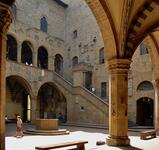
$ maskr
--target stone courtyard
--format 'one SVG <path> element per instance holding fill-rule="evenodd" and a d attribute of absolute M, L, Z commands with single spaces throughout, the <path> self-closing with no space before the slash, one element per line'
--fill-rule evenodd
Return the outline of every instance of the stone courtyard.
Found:
<path fill-rule="evenodd" d="M 51 144 L 55 144 L 77 140 L 86 140 L 86 150 L 115 150 L 119 149 L 128 150 L 157 150 L 159 146 L 159 136 L 156 137 L 156 133 L 159 129 L 159 14 L 159 0 L 117 0 L 119 1 L 107 0 L 10 0 L 1 0 L 0 3 L 0 150 L 34 150 L 36 146 Z M 21 123 L 24 122 L 23 126 L 23 130 L 30 129 L 35 129 L 37 119 L 59 119 L 60 127 L 69 130 L 70 134 L 52 136 L 48 129 L 48 135 L 26 135 L 20 139 L 15 137 L 15 131 L 21 133 Z M 145 136 L 155 136 L 151 139 L 147 140 L 141 140 L 139 134 L 141 131 L 156 129 L 148 133 L 144 132 Z M 107 144 L 100 146 L 95 145 L 97 141 L 105 141 Z M 78 149 L 84 150 L 83 145 L 78 143 Z M 17 127 L 15 123 L 17 118 Z"/>
<path fill-rule="evenodd" d="M 131 141 L 131 146 L 127 147 L 114 147 L 106 145 L 98 146 L 96 146 L 96 142 L 99 141 L 105 141 L 108 136 L 108 130 L 106 129 L 94 128 L 86 127 L 60 126 L 60 128 L 64 128 L 70 130 L 70 134 L 68 135 L 48 136 L 40 136 L 38 135 L 34 136 L 26 135 L 22 138 L 16 138 L 13 136 L 15 133 L 15 129 L 16 125 L 14 124 L 7 124 L 6 133 L 6 150 L 34 150 L 36 145 L 37 146 L 53 144 L 79 140 L 85 140 L 89 142 L 85 146 L 86 150 L 158 150 L 159 144 L 159 137 L 148 140 L 140 140 L 139 133 L 139 132 L 147 129 L 143 128 L 137 127 L 135 129 L 133 128 L 134 129 L 129 128 L 129 137 Z M 24 124 L 24 129 L 33 128 L 34 128 L 34 125 L 28 124 Z M 58 150 L 66 150 L 66 148 L 62 148 Z M 73 147 L 68 147 L 71 148 L 75 148 Z"/>

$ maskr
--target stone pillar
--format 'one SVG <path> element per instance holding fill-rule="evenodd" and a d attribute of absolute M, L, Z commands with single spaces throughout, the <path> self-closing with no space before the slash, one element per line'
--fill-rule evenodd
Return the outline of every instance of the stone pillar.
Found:
<path fill-rule="evenodd" d="M 21 63 L 21 55 L 22 49 L 21 51 L 22 45 L 22 43 L 21 42 L 17 42 L 17 62 Z"/>
<path fill-rule="evenodd" d="M 36 67 L 37 67 L 37 58 L 38 60 L 37 52 L 33 52 L 33 59 L 32 57 L 33 61 L 33 66 Z"/>
<path fill-rule="evenodd" d="M 5 123 L 6 105 L 5 91 L 6 89 L 5 84 L 5 80 L 6 62 L 6 40 L 7 40 L 6 36 L 9 26 L 11 23 L 12 17 L 13 17 L 11 9 L 8 4 L 12 4 L 13 1 L 12 0 L 8 2 L 7 1 L 1 2 L 0 3 L 0 150 L 5 150 Z M 7 4 L 7 5 L 3 3 L 6 2 Z"/>
<path fill-rule="evenodd" d="M 107 144 L 113 146 L 121 146 L 130 145 L 130 141 L 128 137 L 128 92 L 128 72 L 130 65 L 131 61 L 126 59 L 113 59 L 108 62 L 109 76 L 109 121 L 109 137 L 107 140 Z"/>
<path fill-rule="evenodd" d="M 53 70 L 54 72 L 54 56 L 49 56 L 48 59 L 48 70 Z"/>
<path fill-rule="evenodd" d="M 155 95 L 155 101 L 154 105 L 155 107 L 154 106 L 155 110 L 154 113 L 155 111 L 154 117 L 154 121 L 155 129 L 159 129 L 159 79 L 157 80 L 155 80 L 153 84 L 154 85 Z"/>
<path fill-rule="evenodd" d="M 32 96 L 31 99 L 31 123 L 35 123 L 35 121 L 38 117 L 38 105 L 37 96 Z"/>

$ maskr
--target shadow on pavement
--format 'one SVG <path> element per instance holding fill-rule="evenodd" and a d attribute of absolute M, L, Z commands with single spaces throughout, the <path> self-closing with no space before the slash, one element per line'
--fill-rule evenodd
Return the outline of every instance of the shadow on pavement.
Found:
<path fill-rule="evenodd" d="M 136 147 L 131 146 L 123 147 L 120 146 L 119 148 L 122 150 L 144 150 Z"/>

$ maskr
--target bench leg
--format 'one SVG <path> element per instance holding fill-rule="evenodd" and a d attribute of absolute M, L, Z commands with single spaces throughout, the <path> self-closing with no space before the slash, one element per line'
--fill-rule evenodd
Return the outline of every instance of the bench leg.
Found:
<path fill-rule="evenodd" d="M 85 150 L 85 148 L 84 144 L 78 144 L 77 146 L 77 150 Z"/>

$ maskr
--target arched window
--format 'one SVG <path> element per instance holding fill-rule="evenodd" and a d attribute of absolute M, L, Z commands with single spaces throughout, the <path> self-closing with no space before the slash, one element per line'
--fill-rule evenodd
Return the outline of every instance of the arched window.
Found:
<path fill-rule="evenodd" d="M 15 18 L 16 16 L 17 10 L 17 6 L 14 4 L 12 5 L 12 9 L 14 16 Z"/>
<path fill-rule="evenodd" d="M 61 75 L 63 75 L 63 58 L 60 54 L 56 54 L 55 57 L 55 63 L 54 61 L 55 68 L 55 72 Z"/>
<path fill-rule="evenodd" d="M 72 60 L 72 66 L 79 64 L 78 63 L 78 57 L 76 56 L 74 56 Z"/>
<path fill-rule="evenodd" d="M 32 53 L 31 44 L 29 42 L 25 41 L 22 43 L 21 59 L 21 62 L 27 65 L 32 65 Z"/>
<path fill-rule="evenodd" d="M 17 61 L 17 43 L 16 39 L 12 36 L 11 35 L 7 35 L 7 47 L 6 54 L 6 58 L 10 60 Z"/>
<path fill-rule="evenodd" d="M 43 69 L 48 69 L 48 54 L 47 50 L 43 47 L 39 47 L 38 52 L 38 67 L 39 67 Z"/>
<path fill-rule="evenodd" d="M 40 21 L 40 30 L 44 32 L 47 32 L 48 25 L 47 21 L 45 17 L 42 17 Z"/>
<path fill-rule="evenodd" d="M 148 54 L 148 50 L 147 46 L 143 41 L 140 45 L 140 55 Z"/>
<path fill-rule="evenodd" d="M 151 82 L 147 81 L 144 81 L 142 82 L 138 85 L 137 90 L 142 91 L 144 91 L 153 90 L 153 86 Z"/>
<path fill-rule="evenodd" d="M 104 59 L 104 47 L 100 49 L 99 54 L 99 62 L 100 64 L 104 64 L 105 60 Z"/>

